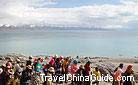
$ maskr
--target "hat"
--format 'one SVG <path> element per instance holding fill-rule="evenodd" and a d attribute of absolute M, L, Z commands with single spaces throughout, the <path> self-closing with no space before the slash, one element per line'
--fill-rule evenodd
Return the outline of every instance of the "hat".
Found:
<path fill-rule="evenodd" d="M 57 53 L 56 55 L 55 53 L 54 57 L 58 57 Z"/>
<path fill-rule="evenodd" d="M 54 68 L 52 67 L 51 67 L 47 70 L 53 73 L 55 72 Z"/>
<path fill-rule="evenodd" d="M 58 57 L 60 58 L 61 61 L 63 58 L 63 56 Z"/>

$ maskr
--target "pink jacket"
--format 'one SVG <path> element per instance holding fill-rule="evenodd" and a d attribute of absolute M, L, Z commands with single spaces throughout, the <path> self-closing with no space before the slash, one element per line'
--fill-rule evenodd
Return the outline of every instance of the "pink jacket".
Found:
<path fill-rule="evenodd" d="M 77 65 L 73 64 L 72 63 L 71 67 L 70 71 L 71 69 L 71 73 L 72 75 L 76 73 L 78 69 Z"/>

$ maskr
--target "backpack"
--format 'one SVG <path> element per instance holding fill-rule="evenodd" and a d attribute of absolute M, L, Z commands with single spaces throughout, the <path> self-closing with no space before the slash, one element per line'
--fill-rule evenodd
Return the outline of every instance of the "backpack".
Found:
<path fill-rule="evenodd" d="M 36 63 L 35 68 L 36 73 L 37 72 L 41 72 L 42 68 L 42 65 L 40 63 Z"/>

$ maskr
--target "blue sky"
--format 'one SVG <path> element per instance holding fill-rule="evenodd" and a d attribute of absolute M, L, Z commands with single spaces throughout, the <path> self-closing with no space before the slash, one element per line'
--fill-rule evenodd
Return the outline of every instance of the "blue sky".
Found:
<path fill-rule="evenodd" d="M 63 26 L 92 27 L 111 29 L 119 29 L 132 28 L 136 29 L 138 26 L 138 0 L 0 0 L 0 25 L 6 24 L 9 25 L 24 25 L 28 24 L 36 26 L 37 25 L 43 26 L 46 25 L 59 26 Z"/>
<path fill-rule="evenodd" d="M 50 6 L 53 7 L 64 7 L 62 8 L 67 7 L 74 7 L 88 5 L 93 5 L 98 4 L 96 5 L 107 4 L 120 4 L 120 1 L 118 0 L 61 0 L 59 1 L 58 1 L 56 5 Z"/>

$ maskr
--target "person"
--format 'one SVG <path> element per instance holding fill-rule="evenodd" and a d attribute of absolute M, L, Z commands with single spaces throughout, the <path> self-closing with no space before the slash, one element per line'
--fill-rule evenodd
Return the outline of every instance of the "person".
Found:
<path fill-rule="evenodd" d="M 78 61 L 74 60 L 72 65 L 71 66 L 71 67 L 70 71 L 71 69 L 71 73 L 72 75 L 76 74 L 76 73 L 78 69 L 77 62 Z"/>
<path fill-rule="evenodd" d="M 51 56 L 51 58 L 49 62 L 49 66 L 50 64 L 53 68 L 55 64 L 55 57 Z"/>
<path fill-rule="evenodd" d="M 123 63 L 118 64 L 120 65 L 114 70 L 115 73 L 118 69 L 119 68 L 123 68 Z"/>
<path fill-rule="evenodd" d="M 55 69 L 52 67 L 51 66 L 48 70 L 47 76 L 51 76 L 50 77 L 46 79 L 46 85 L 52 85 L 52 81 L 49 80 L 49 78 L 53 76 L 55 72 Z"/>
<path fill-rule="evenodd" d="M 8 75 L 6 69 L 6 65 L 4 63 L 1 68 L 2 68 L 2 73 L 0 75 L 0 85 L 6 85 L 6 84 L 8 81 Z"/>
<path fill-rule="evenodd" d="M 43 63 L 46 65 L 47 64 L 49 64 L 49 59 L 47 55 L 44 59 Z"/>
<path fill-rule="evenodd" d="M 50 64 L 53 68 L 55 64 L 55 59 L 56 58 L 52 57 L 49 63 L 49 66 Z"/>
<path fill-rule="evenodd" d="M 6 63 L 6 67 L 10 69 L 12 69 L 12 61 L 10 60 Z"/>
<path fill-rule="evenodd" d="M 60 59 L 58 57 L 55 62 L 55 67 L 54 67 L 59 74 L 61 67 Z"/>
<path fill-rule="evenodd" d="M 98 85 L 99 85 L 99 80 L 101 76 L 101 74 L 98 68 L 99 67 L 95 67 L 95 71 L 93 71 L 94 76 L 95 74 L 96 79 L 97 80 L 92 83 Z"/>
<path fill-rule="evenodd" d="M 41 73 L 42 69 L 42 65 L 40 60 L 42 59 L 40 58 L 39 57 L 37 61 L 34 65 L 34 68 L 35 72 Z"/>
<path fill-rule="evenodd" d="M 89 61 L 84 65 L 85 71 L 85 76 L 90 76 L 91 67 L 90 66 L 91 62 Z M 90 81 L 85 81 L 85 85 L 90 85 Z"/>
<path fill-rule="evenodd" d="M 123 67 L 123 64 L 122 63 L 115 69 L 114 74 L 113 78 L 114 77 L 113 85 L 121 85 L 122 83 L 121 76 L 122 78 L 123 69 L 122 71 Z"/>
<path fill-rule="evenodd" d="M 49 66 L 51 65 L 47 64 L 43 67 L 43 71 L 46 77 L 49 71 L 47 70 L 51 67 Z M 44 85 L 47 85 L 47 81 L 44 81 Z"/>
<path fill-rule="evenodd" d="M 9 85 L 13 83 L 14 77 L 14 71 L 12 65 L 12 64 L 13 63 L 9 62 L 8 63 L 6 66 L 7 78 L 8 78 L 7 85 Z"/>
<path fill-rule="evenodd" d="M 33 57 L 29 56 L 29 60 L 26 61 L 26 66 L 31 65 L 32 65 L 32 58 Z"/>
<path fill-rule="evenodd" d="M 72 65 L 71 63 L 71 70 L 70 68 L 71 72 L 70 70 L 72 77 L 74 74 L 75 76 L 78 69 L 77 62 L 76 60 L 75 60 L 74 60 Z M 72 79 L 72 84 L 76 83 L 76 80 L 73 81 Z"/>
<path fill-rule="evenodd" d="M 30 84 L 33 85 L 41 85 L 43 82 L 39 73 L 37 72 L 33 72 L 31 77 Z"/>
<path fill-rule="evenodd" d="M 55 74 L 56 76 L 57 74 L 58 78 L 56 82 L 61 82 L 59 80 L 59 76 L 62 76 L 61 75 L 61 67 L 60 58 L 57 58 L 55 62 Z"/>
<path fill-rule="evenodd" d="M 30 65 L 28 65 L 24 71 L 23 70 L 20 82 L 20 85 L 29 85 L 31 79 L 32 71 L 32 66 Z"/>
<path fill-rule="evenodd" d="M 20 85 L 20 81 L 22 70 L 23 72 L 23 69 L 20 65 L 20 60 L 17 60 L 17 64 L 13 67 L 15 67 L 15 71 L 14 76 L 13 85 Z"/>
<path fill-rule="evenodd" d="M 62 66 L 62 74 L 66 76 L 67 76 L 68 72 L 69 61 L 68 57 L 64 59 Z M 65 83 L 67 83 L 67 80 L 65 76 Z"/>
<path fill-rule="evenodd" d="M 80 66 L 76 73 L 77 76 L 85 76 L 85 72 L 84 67 L 85 66 L 81 65 Z M 84 81 L 77 81 L 77 85 L 84 85 Z"/>
<path fill-rule="evenodd" d="M 128 66 L 125 72 L 124 71 L 124 76 L 127 78 L 129 78 L 123 82 L 123 85 L 133 85 L 134 81 L 134 79 L 132 79 L 129 77 L 127 76 L 133 76 L 133 72 L 134 72 L 132 69 L 132 65 L 128 65 Z"/>

